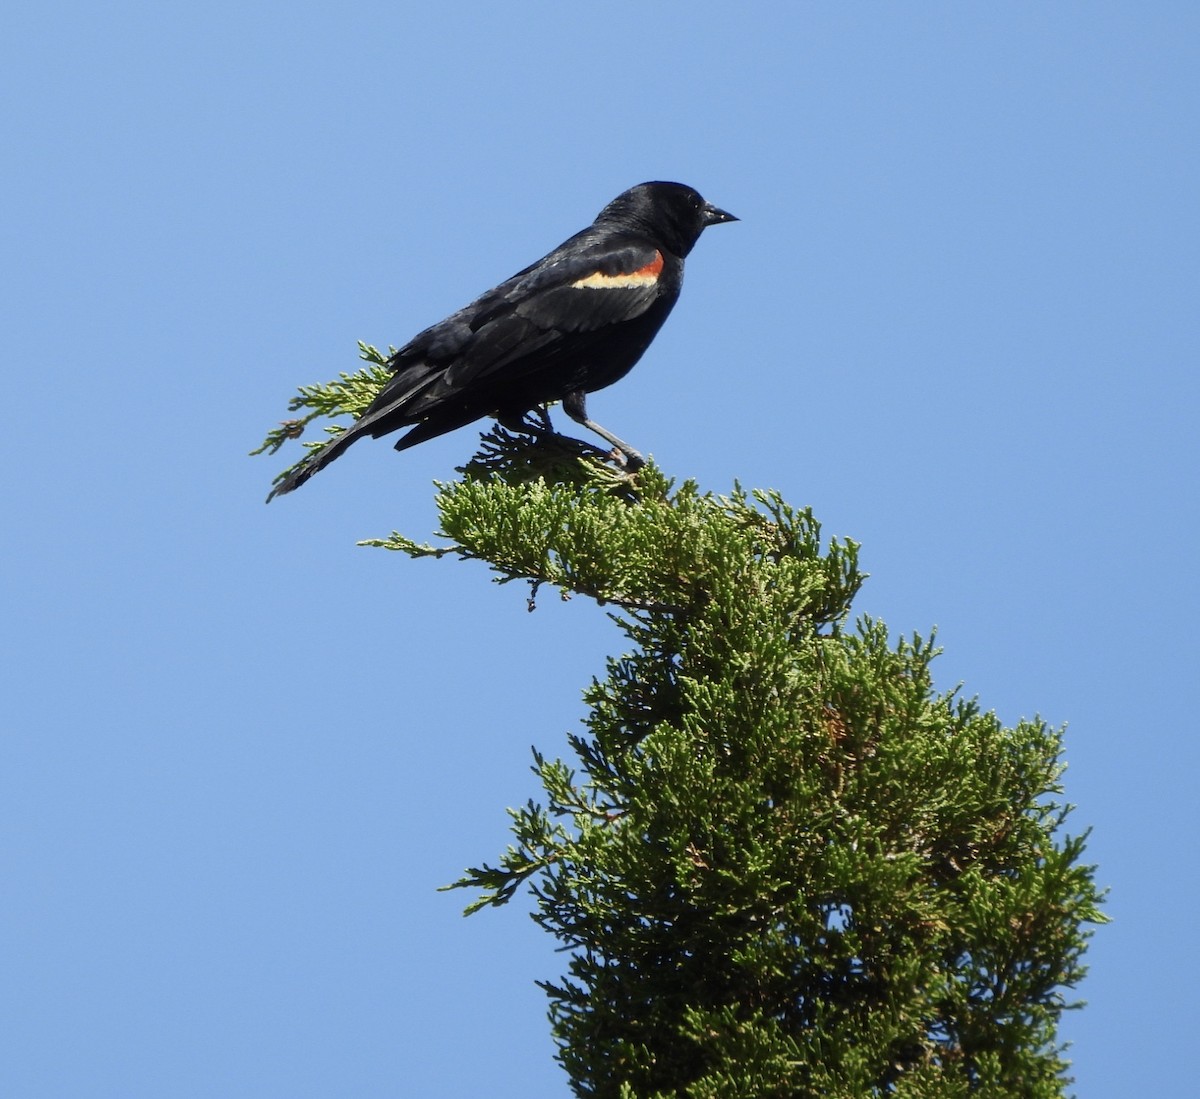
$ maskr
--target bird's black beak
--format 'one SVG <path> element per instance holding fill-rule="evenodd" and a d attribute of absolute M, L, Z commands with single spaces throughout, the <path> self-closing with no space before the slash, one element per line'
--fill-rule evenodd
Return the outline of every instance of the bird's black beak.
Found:
<path fill-rule="evenodd" d="M 711 204 L 706 202 L 703 208 L 703 226 L 705 227 L 721 223 L 737 221 L 741 219 Z"/>

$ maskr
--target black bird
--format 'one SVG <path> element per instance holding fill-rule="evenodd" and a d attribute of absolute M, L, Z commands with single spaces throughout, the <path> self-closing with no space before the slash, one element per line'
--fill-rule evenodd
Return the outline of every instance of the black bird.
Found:
<path fill-rule="evenodd" d="M 627 190 L 609 203 L 589 226 L 534 263 L 446 319 L 420 333 L 388 360 L 393 376 L 366 411 L 344 433 L 275 486 L 267 500 L 297 488 L 363 436 L 380 437 L 404 427 L 412 427 L 394 446 L 399 451 L 489 415 L 520 431 L 539 430 L 524 419 L 530 411 L 559 400 L 568 416 L 603 437 L 624 456 L 628 468 L 642 465 L 641 455 L 586 416 L 586 395 L 618 381 L 636 364 L 665 320 L 680 293 L 685 258 L 706 226 L 739 219 L 705 201 L 694 189 L 675 182 L 647 182 Z"/>

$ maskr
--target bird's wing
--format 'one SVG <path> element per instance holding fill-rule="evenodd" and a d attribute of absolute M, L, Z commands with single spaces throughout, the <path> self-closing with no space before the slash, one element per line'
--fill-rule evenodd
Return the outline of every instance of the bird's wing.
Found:
<path fill-rule="evenodd" d="M 510 371 L 514 377 L 534 369 L 558 348 L 567 349 L 574 335 L 589 333 L 633 319 L 645 313 L 662 294 L 660 279 L 666 263 L 663 254 L 648 242 L 632 241 L 621 244 L 559 250 L 472 305 L 469 326 L 473 338 L 459 342 L 444 381 L 453 390 L 500 371 Z"/>
<path fill-rule="evenodd" d="M 664 254 L 648 242 L 634 239 L 615 245 L 611 244 L 576 250 L 537 266 L 518 280 L 506 296 L 516 313 L 543 327 L 554 327 L 566 332 L 589 331 L 639 316 L 660 296 L 660 276 L 665 268 Z"/>

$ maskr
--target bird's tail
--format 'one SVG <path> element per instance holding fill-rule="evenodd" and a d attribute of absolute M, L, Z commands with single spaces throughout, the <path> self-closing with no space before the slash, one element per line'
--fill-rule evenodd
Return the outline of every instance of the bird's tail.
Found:
<path fill-rule="evenodd" d="M 415 384 L 406 377 L 392 379 L 367 410 L 343 432 L 276 483 L 267 498 L 268 503 L 276 496 L 291 492 L 339 457 L 354 443 L 364 436 L 378 438 L 404 426 L 418 422 L 421 417 L 412 413 L 408 407 L 411 399 L 428 381 L 423 377 Z"/>
<path fill-rule="evenodd" d="M 392 379 L 362 416 L 339 435 L 276 483 L 267 498 L 268 503 L 276 496 L 291 492 L 339 457 L 356 441 L 365 436 L 378 438 L 402 427 L 416 425 L 395 446 L 399 451 L 464 425 L 487 414 L 489 409 L 475 402 L 446 413 L 437 400 L 429 407 L 420 405 L 418 398 L 440 378 L 440 372 L 420 363 L 416 369 L 410 366 L 404 374 Z"/>
<path fill-rule="evenodd" d="M 314 475 L 341 455 L 346 449 L 360 438 L 363 433 L 355 430 L 356 424 L 315 453 L 276 483 L 265 500 L 268 504 L 274 497 L 291 492 L 303 484 Z"/>

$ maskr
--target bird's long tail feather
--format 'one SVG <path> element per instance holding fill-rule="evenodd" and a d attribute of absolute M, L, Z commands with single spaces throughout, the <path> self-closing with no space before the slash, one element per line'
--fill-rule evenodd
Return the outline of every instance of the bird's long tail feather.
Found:
<path fill-rule="evenodd" d="M 267 504 L 275 497 L 293 491 L 334 460 L 360 438 L 363 432 L 355 430 L 359 424 L 355 424 L 320 450 L 316 452 L 277 483 L 266 498 Z"/>

